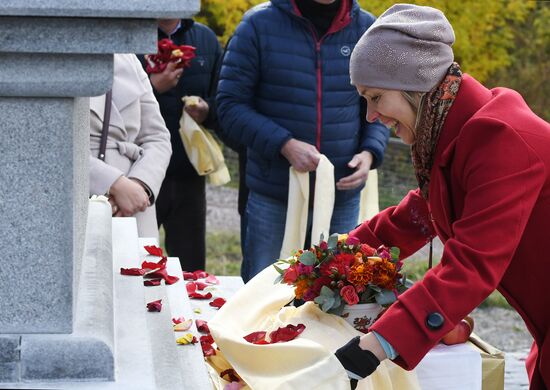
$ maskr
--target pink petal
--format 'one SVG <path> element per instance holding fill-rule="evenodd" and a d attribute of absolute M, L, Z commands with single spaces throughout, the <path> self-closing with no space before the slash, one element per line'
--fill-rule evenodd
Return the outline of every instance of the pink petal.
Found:
<path fill-rule="evenodd" d="M 219 280 L 214 276 L 216 275 L 209 275 L 205 280 L 205 282 L 212 284 L 214 284 L 218 285 L 220 283 Z"/>

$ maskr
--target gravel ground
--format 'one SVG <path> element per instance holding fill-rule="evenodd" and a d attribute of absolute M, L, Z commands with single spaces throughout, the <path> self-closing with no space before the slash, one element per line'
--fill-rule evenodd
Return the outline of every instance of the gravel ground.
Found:
<path fill-rule="evenodd" d="M 506 365 L 505 390 L 517 390 L 528 388 L 524 365 L 524 361 L 532 342 L 532 338 L 528 332 L 521 318 L 515 311 L 496 307 L 477 309 L 472 313 L 475 322 L 475 332 L 486 341 L 506 353 Z M 237 190 L 226 187 L 215 187 L 207 186 L 207 231 L 214 231 L 239 232 L 240 226 L 240 220 L 237 210 Z M 434 245 L 434 255 L 440 254 L 443 246 L 437 241 Z M 424 247 L 423 252 L 419 257 L 425 258 L 428 249 Z"/>

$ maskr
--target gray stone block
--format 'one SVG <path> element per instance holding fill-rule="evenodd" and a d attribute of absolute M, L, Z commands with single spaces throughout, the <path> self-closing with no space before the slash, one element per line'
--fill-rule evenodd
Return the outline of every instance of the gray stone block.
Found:
<path fill-rule="evenodd" d="M 17 382 L 19 379 L 19 364 L 17 363 L 0 363 L 0 383 L 3 382 Z"/>
<path fill-rule="evenodd" d="M 13 53 L 60 53 L 83 54 L 144 53 L 156 52 L 157 32 L 157 23 L 155 19 L 128 19 L 72 18 L 18 17 L 0 17 L 0 52 Z"/>
<path fill-rule="evenodd" d="M 148 0 L 116 1 L 108 0 L 2 0 L 0 7 L 0 15 L 50 16 L 89 17 L 124 18 L 161 18 L 186 17 L 191 16 L 199 12 L 200 8 L 200 0 L 158 0 L 154 1 Z"/>
<path fill-rule="evenodd" d="M 60 55 L 56 54 L 40 54 L 14 53 L 7 55 L 0 53 L 0 96 L 51 97 L 71 97 L 75 96 L 84 97 L 102 95 L 112 87 L 113 55 L 109 54 L 91 54 L 87 55 L 79 54 Z M 32 119 L 31 115 L 28 120 Z"/>
<path fill-rule="evenodd" d="M 19 351 L 20 337 L 16 335 L 0 335 L 0 363 L 14 363 L 19 361 Z"/>
<path fill-rule="evenodd" d="M 21 381 L 44 381 L 53 380 L 57 381 L 70 380 L 84 380 L 105 381 L 114 380 L 114 369 L 113 350 L 103 342 L 93 338 L 68 335 L 23 335 L 21 343 Z"/>
<path fill-rule="evenodd" d="M 74 188 L 73 171 L 73 144 L 75 129 L 74 119 L 78 116 L 75 111 L 74 99 L 22 98 L 0 98 L 0 112 L 4 113 L 0 122 L 0 134 L 2 138 L 0 145 L 0 220 L 3 224 L 0 245 L 0 278 L 3 284 L 2 290 L 11 292 L 0 300 L 0 333 L 68 333 L 72 332 L 74 235 L 73 217 L 75 197 L 86 196 L 81 188 Z"/>

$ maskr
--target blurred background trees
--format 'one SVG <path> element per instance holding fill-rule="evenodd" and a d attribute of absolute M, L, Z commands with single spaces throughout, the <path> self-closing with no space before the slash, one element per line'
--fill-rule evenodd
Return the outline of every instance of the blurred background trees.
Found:
<path fill-rule="evenodd" d="M 505 86 L 518 90 L 536 113 L 550 121 L 550 29 L 547 24 L 550 19 L 550 2 L 522 0 L 465 0 L 461 1 L 449 0 L 408 0 L 412 3 L 437 7 L 445 13 L 455 30 L 456 40 L 454 48 L 456 58 L 464 71 L 474 76 L 488 87 Z M 263 2 L 262 0 L 202 0 L 202 9 L 197 19 L 211 27 L 219 37 L 222 45 L 226 43 L 246 11 L 254 6 Z M 377 16 L 396 2 L 388 0 L 358 0 L 362 7 Z"/>

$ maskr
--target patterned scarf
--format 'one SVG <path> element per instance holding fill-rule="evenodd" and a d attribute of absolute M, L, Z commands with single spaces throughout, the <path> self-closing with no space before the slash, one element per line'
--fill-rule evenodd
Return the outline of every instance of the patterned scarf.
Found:
<path fill-rule="evenodd" d="M 416 137 L 415 142 L 411 147 L 411 152 L 413 165 L 419 186 L 423 197 L 427 200 L 428 196 L 430 180 L 430 174 L 441 130 L 444 124 L 447 115 L 457 95 L 462 79 L 462 73 L 458 64 L 455 61 L 450 67 L 444 80 L 425 95 L 422 110 L 419 114 L 420 120 L 416 129 Z"/>

